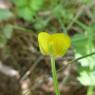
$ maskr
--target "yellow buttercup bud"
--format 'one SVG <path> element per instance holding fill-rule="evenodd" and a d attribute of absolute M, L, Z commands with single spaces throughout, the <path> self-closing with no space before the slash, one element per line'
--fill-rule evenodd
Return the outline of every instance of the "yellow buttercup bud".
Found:
<path fill-rule="evenodd" d="M 38 41 L 40 49 L 42 54 L 47 55 L 53 55 L 55 57 L 59 57 L 64 55 L 70 46 L 71 45 L 71 41 L 69 36 L 63 33 L 59 33 L 49 34 L 46 32 L 42 32 L 38 34 Z M 50 47 L 52 47 L 52 51 L 50 51 Z"/>

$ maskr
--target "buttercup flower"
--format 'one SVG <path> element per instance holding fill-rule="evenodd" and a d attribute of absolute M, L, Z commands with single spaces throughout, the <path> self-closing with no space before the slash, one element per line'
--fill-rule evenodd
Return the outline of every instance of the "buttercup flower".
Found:
<path fill-rule="evenodd" d="M 59 33 L 49 34 L 46 32 L 42 32 L 38 34 L 38 41 L 40 49 L 42 54 L 47 55 L 53 55 L 55 57 L 59 57 L 64 55 L 70 46 L 71 45 L 71 41 L 69 36 L 63 33 Z M 50 48 L 52 48 L 52 51 L 50 51 Z"/>
<path fill-rule="evenodd" d="M 66 52 L 70 46 L 71 44 L 71 42 L 69 36 L 63 33 L 59 33 L 49 34 L 45 32 L 40 32 L 42 33 L 39 33 L 38 37 L 38 41 L 40 49 L 42 54 L 46 55 L 50 55 L 51 61 L 52 77 L 53 75 L 54 88 L 56 95 L 60 95 L 60 91 L 58 85 L 57 77 L 55 63 L 55 58 L 58 57 L 63 56 Z"/>

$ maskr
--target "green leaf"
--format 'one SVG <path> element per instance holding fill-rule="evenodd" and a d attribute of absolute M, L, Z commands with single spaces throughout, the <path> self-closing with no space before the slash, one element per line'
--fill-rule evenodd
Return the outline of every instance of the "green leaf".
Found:
<path fill-rule="evenodd" d="M 88 44 L 88 39 L 87 35 L 81 34 L 75 34 L 77 35 L 73 36 L 72 41 L 72 43 L 75 49 L 75 51 L 83 55 L 87 54 L 86 53 L 86 49 Z"/>
<path fill-rule="evenodd" d="M 43 30 L 47 25 L 50 19 L 48 18 L 45 20 L 44 20 L 41 18 L 35 21 L 37 22 L 34 23 L 34 27 L 39 31 L 40 29 L 42 32 L 42 28 Z"/>
<path fill-rule="evenodd" d="M 93 42 L 94 38 L 94 31 L 93 29 L 95 28 L 92 28 L 92 24 L 90 27 L 85 28 L 85 32 L 84 32 L 80 34 L 76 34 L 74 37 L 73 35 L 72 41 L 73 45 L 75 48 L 74 47 L 75 51 L 75 57 L 78 58 L 84 56 L 93 52 L 95 52 L 95 47 Z M 80 75 L 78 78 L 78 79 L 82 85 L 89 86 L 94 85 L 95 87 L 95 73 L 93 75 L 93 72 L 95 72 L 95 59 L 95 55 L 92 55 L 83 59 L 79 60 L 80 64 L 80 68 L 77 69 L 79 69 L 78 72 Z"/>
<path fill-rule="evenodd" d="M 3 29 L 3 32 L 4 36 L 8 39 L 12 37 L 13 29 L 11 26 L 12 25 L 7 24 Z"/>
<path fill-rule="evenodd" d="M 30 6 L 31 10 L 36 11 L 38 11 L 41 7 L 43 4 L 44 0 L 30 0 Z"/>
<path fill-rule="evenodd" d="M 27 5 L 28 1 L 26 0 L 11 0 L 12 4 L 13 3 L 18 7 L 23 7 Z"/>
<path fill-rule="evenodd" d="M 82 85 L 83 84 L 85 86 L 95 86 L 95 71 L 89 71 L 91 72 L 83 71 L 80 73 L 80 77 L 78 77 L 78 79 Z"/>
<path fill-rule="evenodd" d="M 36 14 L 27 7 L 25 7 L 23 8 L 18 9 L 18 14 L 20 18 L 21 16 L 24 20 L 31 21 L 32 20 L 34 15 Z"/>
<path fill-rule="evenodd" d="M 12 12 L 8 11 L 10 10 L 4 9 L 0 9 L 0 21 L 7 20 L 10 18 L 14 17 L 13 16 Z"/>

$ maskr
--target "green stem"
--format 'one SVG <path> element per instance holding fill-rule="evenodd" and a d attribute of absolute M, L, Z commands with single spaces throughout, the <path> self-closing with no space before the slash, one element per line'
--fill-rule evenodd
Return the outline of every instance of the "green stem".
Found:
<path fill-rule="evenodd" d="M 92 52 L 92 53 L 82 56 L 73 60 L 67 63 L 70 64 L 71 64 L 78 61 L 91 56 L 95 55 L 95 52 Z M 59 71 L 63 70 L 63 67 L 62 67 L 56 72 L 61 72 Z"/>
<path fill-rule="evenodd" d="M 54 88 L 56 95 L 60 95 L 60 93 L 58 85 L 57 76 L 55 64 L 55 59 L 52 55 L 51 58 L 51 63 L 52 73 L 54 85 Z"/>
<path fill-rule="evenodd" d="M 14 25 L 10 24 L 13 29 L 16 29 L 28 32 L 32 32 L 32 33 L 34 32 L 30 29 L 28 29 L 22 26 Z"/>
<path fill-rule="evenodd" d="M 87 91 L 87 95 L 93 95 L 93 91 L 94 87 L 93 86 L 89 86 Z"/>

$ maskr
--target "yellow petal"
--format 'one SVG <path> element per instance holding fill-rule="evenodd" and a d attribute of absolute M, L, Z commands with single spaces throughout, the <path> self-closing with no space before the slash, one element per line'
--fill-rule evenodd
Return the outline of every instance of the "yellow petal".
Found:
<path fill-rule="evenodd" d="M 53 51 L 55 51 L 53 55 L 57 57 L 60 56 L 64 55 L 67 50 L 70 46 L 71 43 L 70 40 L 69 36 L 62 33 L 54 33 L 56 34 L 52 34 L 50 37 L 51 39 L 49 40 L 53 42 L 53 47 L 55 50 Z"/>
<path fill-rule="evenodd" d="M 39 33 L 38 37 L 38 41 L 41 53 L 47 55 L 48 53 L 48 43 L 50 35 L 46 32 L 43 32 Z"/>

